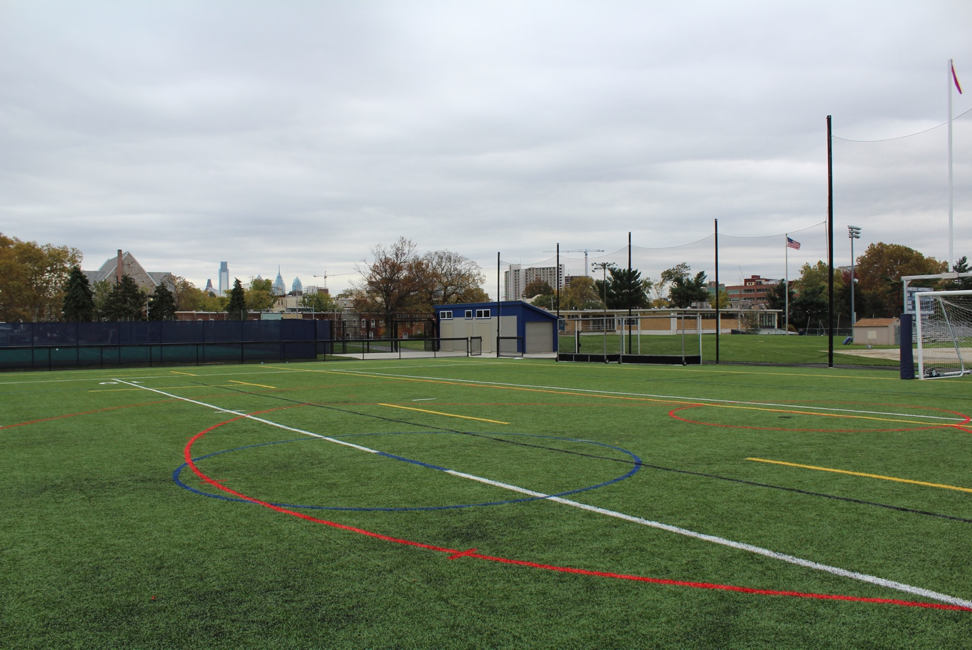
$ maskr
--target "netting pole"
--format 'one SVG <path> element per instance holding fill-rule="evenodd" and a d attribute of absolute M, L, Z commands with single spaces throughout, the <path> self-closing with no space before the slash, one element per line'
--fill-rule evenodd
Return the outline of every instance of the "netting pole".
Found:
<path fill-rule="evenodd" d="M 497 254 L 497 324 L 496 347 L 496 355 L 499 359 L 500 347 L 501 323 L 501 309 L 500 286 L 501 264 L 501 254 L 499 251 Z"/>
<path fill-rule="evenodd" d="M 631 303 L 634 289 L 632 281 L 632 256 L 631 233 L 629 230 L 628 237 L 628 298 L 627 302 L 628 312 L 628 320 L 627 324 L 628 328 L 628 354 L 631 355 L 632 353 L 631 333 L 632 307 Z"/>
<path fill-rule="evenodd" d="M 720 341 L 721 317 L 720 313 L 719 278 L 719 256 L 718 233 L 718 219 L 714 219 L 714 225 L 715 245 L 714 243 L 716 296 L 715 307 L 716 326 L 715 339 L 716 343 L 715 350 L 715 363 L 719 365 L 719 354 L 720 350 L 719 345 Z M 701 355 L 701 338 L 702 334 L 701 325 L 699 321 L 700 353 Z"/>
<path fill-rule="evenodd" d="M 556 267 L 555 272 L 557 280 L 557 307 L 556 316 L 557 316 L 555 337 L 556 336 L 559 349 L 560 323 L 560 305 L 559 292 L 561 280 L 560 273 L 560 252 L 559 243 L 556 244 Z M 524 354 L 525 352 L 525 341 L 524 343 Z M 559 361 L 559 354 L 556 359 Z"/>
<path fill-rule="evenodd" d="M 828 167 L 828 299 L 829 303 L 828 310 L 828 367 L 834 367 L 833 329 L 834 325 L 834 276 L 833 253 L 833 172 L 832 137 L 832 117 L 827 115 L 827 145 Z"/>
<path fill-rule="evenodd" d="M 957 77 L 955 77 L 953 62 L 950 58 L 949 62 L 948 79 L 948 126 L 947 131 L 948 143 L 947 147 L 948 159 L 948 245 L 948 256 L 947 260 L 949 265 L 946 269 L 950 268 L 954 261 L 953 254 L 953 167 L 952 144 L 952 86 L 953 78 L 957 85 Z"/>

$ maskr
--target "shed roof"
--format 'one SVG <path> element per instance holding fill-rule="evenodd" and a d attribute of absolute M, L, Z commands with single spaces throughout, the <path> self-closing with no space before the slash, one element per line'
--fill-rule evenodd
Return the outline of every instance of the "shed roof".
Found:
<path fill-rule="evenodd" d="M 857 321 L 854 325 L 854 327 L 887 327 L 898 323 L 899 322 L 897 318 L 865 318 Z"/>

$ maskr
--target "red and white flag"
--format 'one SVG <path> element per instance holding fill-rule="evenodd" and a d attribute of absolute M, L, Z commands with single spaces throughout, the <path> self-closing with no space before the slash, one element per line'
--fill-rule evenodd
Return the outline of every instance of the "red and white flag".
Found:
<path fill-rule="evenodd" d="M 787 236 L 786 239 L 786 246 L 793 249 L 798 250 L 800 249 L 801 245 L 799 242 Z"/>
<path fill-rule="evenodd" d="M 954 64 L 950 62 L 952 76 L 956 87 L 959 93 L 962 94 L 962 89 L 959 82 L 954 68 Z"/>

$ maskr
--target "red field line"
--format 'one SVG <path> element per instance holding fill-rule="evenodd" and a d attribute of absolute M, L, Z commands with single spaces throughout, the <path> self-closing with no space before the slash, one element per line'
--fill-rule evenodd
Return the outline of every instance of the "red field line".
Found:
<path fill-rule="evenodd" d="M 625 574 L 590 570 L 538 563 L 475 553 L 476 548 L 463 551 L 395 537 L 315 517 L 266 502 L 244 494 L 226 486 L 202 472 L 195 464 L 192 457 L 192 446 L 210 432 L 225 425 L 246 418 L 242 415 L 214 425 L 198 433 L 189 440 L 184 448 L 184 460 L 198 478 L 202 481 L 234 496 L 275 511 L 315 523 L 394 543 L 410 546 L 447 554 L 450 560 L 465 557 L 556 572 L 701 589 L 724 590 L 752 594 L 828 600 L 836 600 L 957 611 L 972 611 L 966 607 L 941 603 L 931 603 L 893 599 L 860 597 L 846 595 L 760 589 L 722 584 L 672 580 Z"/>

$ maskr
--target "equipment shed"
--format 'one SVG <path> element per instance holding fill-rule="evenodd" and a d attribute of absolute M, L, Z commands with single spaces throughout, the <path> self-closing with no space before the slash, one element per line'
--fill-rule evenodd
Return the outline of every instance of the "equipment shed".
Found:
<path fill-rule="evenodd" d="M 882 345 L 897 345 L 900 341 L 900 324 L 898 318 L 865 318 L 857 321 L 853 328 L 853 340 L 855 344 Z"/>
<path fill-rule="evenodd" d="M 557 317 L 553 314 L 522 301 L 504 301 L 500 302 L 469 303 L 435 306 L 437 335 L 442 338 L 459 338 L 482 337 L 482 353 L 509 355 L 555 353 L 558 347 L 557 328 Z"/>

